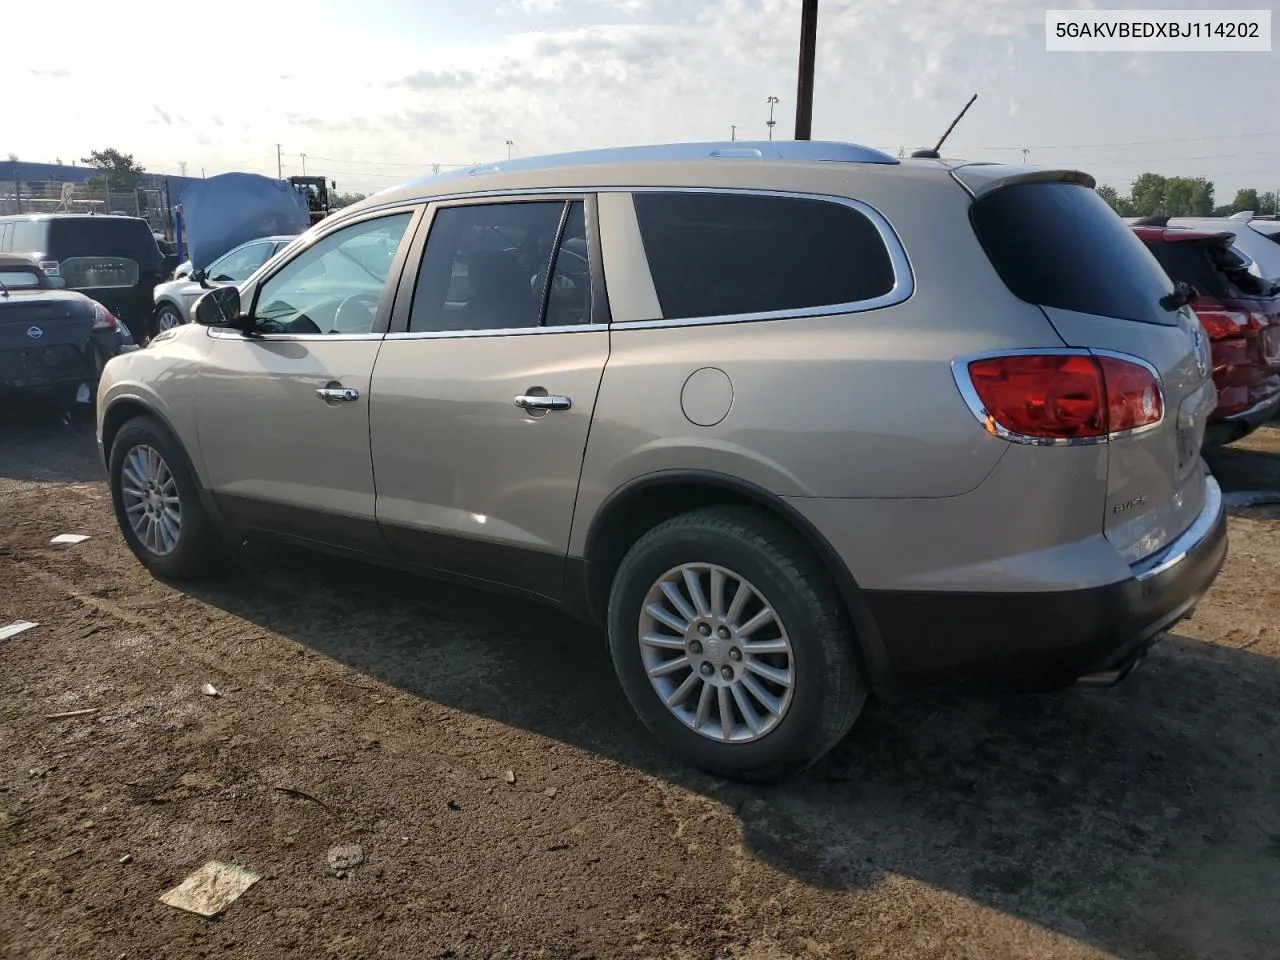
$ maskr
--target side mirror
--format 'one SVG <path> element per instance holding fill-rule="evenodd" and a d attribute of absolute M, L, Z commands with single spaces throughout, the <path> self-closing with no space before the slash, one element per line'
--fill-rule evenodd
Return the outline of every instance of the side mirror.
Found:
<path fill-rule="evenodd" d="M 241 301 L 238 289 L 234 286 L 212 288 L 195 302 L 193 311 L 196 322 L 206 326 L 219 327 L 233 326 L 240 322 Z"/>
<path fill-rule="evenodd" d="M 49 276 L 47 279 L 52 287 L 58 289 L 62 289 L 66 287 L 66 279 L 60 276 Z"/>

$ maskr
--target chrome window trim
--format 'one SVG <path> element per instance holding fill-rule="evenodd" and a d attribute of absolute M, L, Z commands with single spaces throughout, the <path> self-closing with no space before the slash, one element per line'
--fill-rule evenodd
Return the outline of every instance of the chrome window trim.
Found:
<path fill-rule="evenodd" d="M 483 329 L 456 331 L 428 331 L 387 333 L 384 338 L 389 341 L 403 341 L 433 339 L 470 339 L 490 337 L 505 337 L 526 335 L 568 334 L 573 333 L 604 332 L 610 329 L 609 324 L 577 324 L 573 325 Z"/>
<path fill-rule="evenodd" d="M 338 341 L 381 340 L 386 336 L 381 333 L 339 334 L 261 334 L 247 335 L 237 330 L 225 327 L 207 327 L 207 335 L 216 339 L 223 339 L 270 342 L 321 341 L 325 342 Z"/>
<path fill-rule="evenodd" d="M 1011 443 L 1045 447 L 1071 447 L 1094 446 L 1145 434 L 1159 428 L 1165 421 L 1168 409 L 1162 376 L 1154 365 L 1141 357 L 1113 350 L 1063 347 L 1048 348 L 1016 348 L 991 350 L 957 357 L 950 362 L 953 379 L 966 405 L 982 427 L 991 435 Z M 974 386 L 968 372 L 969 363 L 979 360 L 1018 355 L 1086 356 L 1091 357 L 1102 356 L 1138 364 L 1146 369 L 1154 378 L 1161 404 L 1161 414 L 1158 420 L 1134 429 L 1115 432 L 1096 437 L 1074 438 L 1053 438 L 1029 436 L 1008 430 L 990 415 Z"/>
<path fill-rule="evenodd" d="M 442 204 L 473 200 L 480 201 L 505 198 L 613 193 L 706 193 L 765 196 L 836 203 L 853 209 L 871 220 L 887 250 L 894 275 L 894 287 L 882 296 L 862 301 L 791 310 L 690 318 L 647 320 L 613 324 L 617 329 L 712 325 L 785 319 L 813 318 L 871 311 L 899 304 L 909 299 L 915 292 L 914 272 L 909 255 L 901 239 L 887 219 L 876 207 L 864 201 L 829 194 L 736 187 L 624 186 L 617 185 L 595 186 L 576 186 L 505 189 L 462 192 L 407 201 L 403 199 L 387 204 L 387 208 L 401 207 L 408 203 Z M 379 207 L 361 211 L 362 216 L 384 208 Z"/>

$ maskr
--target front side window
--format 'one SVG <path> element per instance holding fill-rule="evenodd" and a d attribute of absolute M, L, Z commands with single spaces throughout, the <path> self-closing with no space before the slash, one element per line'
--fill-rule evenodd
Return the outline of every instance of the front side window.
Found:
<path fill-rule="evenodd" d="M 355 334 L 372 332 L 382 298 L 386 295 L 389 270 L 413 215 L 407 212 L 361 222 L 334 232 L 303 251 L 259 288 L 254 315 L 260 333 L 304 334 Z"/>
<path fill-rule="evenodd" d="M 521 201 L 443 207 L 435 213 L 421 265 L 411 311 L 410 332 L 428 332 L 536 328 L 542 323 L 544 299 L 548 299 L 547 324 L 582 323 L 589 311 L 589 272 L 586 259 L 585 220 L 581 202 L 543 201 Z"/>
<path fill-rule="evenodd" d="M 271 243 L 254 243 L 234 250 L 211 264 L 207 272 L 209 279 L 220 282 L 239 282 L 245 280 L 260 266 L 265 262 L 272 248 Z"/>
<path fill-rule="evenodd" d="M 880 232 L 868 217 L 848 205 L 813 199 L 747 194 L 687 192 L 643 192 L 634 194 L 634 206 L 658 299 L 665 319 L 712 317 L 813 309 L 868 301 L 887 295 L 895 288 L 895 277 L 890 255 Z"/>

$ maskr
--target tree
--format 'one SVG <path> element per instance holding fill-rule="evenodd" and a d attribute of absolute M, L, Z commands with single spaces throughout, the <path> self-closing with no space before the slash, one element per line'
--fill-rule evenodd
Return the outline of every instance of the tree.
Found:
<path fill-rule="evenodd" d="M 125 154 L 113 148 L 108 148 L 101 151 L 91 151 L 89 158 L 82 158 L 81 162 L 95 168 L 99 171 L 91 180 L 98 183 L 106 183 L 111 189 L 126 190 L 133 190 L 137 188 L 140 175 L 145 172 L 143 167 L 136 163 L 132 154 Z"/>
<path fill-rule="evenodd" d="M 1126 196 L 1120 196 L 1115 188 L 1106 184 L 1096 187 L 1096 193 L 1121 217 L 1128 217 L 1135 216 L 1133 204 L 1130 198 Z"/>
<path fill-rule="evenodd" d="M 330 205 L 332 209 L 338 209 L 358 202 L 366 198 L 366 193 L 332 193 L 330 199 Z"/>
<path fill-rule="evenodd" d="M 1239 189 L 1232 204 L 1233 209 L 1232 212 L 1251 211 L 1260 212 L 1259 199 L 1259 194 L 1256 188 Z"/>
<path fill-rule="evenodd" d="M 1254 209 L 1259 213 L 1267 213 L 1280 215 L 1280 210 L 1277 209 L 1277 193 L 1273 191 L 1269 191 L 1262 194 L 1259 198 L 1259 205 Z"/>
<path fill-rule="evenodd" d="M 1159 174 L 1143 173 L 1132 183 L 1130 196 L 1136 216 L 1156 216 L 1165 214 L 1167 179 Z"/>

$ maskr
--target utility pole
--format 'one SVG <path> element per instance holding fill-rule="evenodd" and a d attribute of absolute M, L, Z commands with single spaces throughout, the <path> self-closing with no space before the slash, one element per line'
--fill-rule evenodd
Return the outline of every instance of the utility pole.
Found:
<path fill-rule="evenodd" d="M 506 139 L 505 144 L 507 148 L 507 159 L 511 161 L 512 155 L 512 150 L 514 143 L 514 141 L 510 139 Z"/>
<path fill-rule="evenodd" d="M 305 176 L 306 174 L 306 153 L 300 154 L 301 160 L 302 175 Z"/>
<path fill-rule="evenodd" d="M 1020 148 L 1023 155 L 1023 165 L 1026 165 L 1028 156 L 1030 149 L 1028 148 Z"/>
<path fill-rule="evenodd" d="M 187 165 L 186 161 L 180 161 L 179 165 L 180 171 L 180 175 L 185 178 L 187 173 Z"/>
<path fill-rule="evenodd" d="M 796 140 L 811 140 L 818 8 L 818 0 L 803 0 L 798 77 L 795 136 Z"/>
<path fill-rule="evenodd" d="M 282 172 L 282 164 L 281 149 L 282 145 L 280 143 L 276 143 L 277 151 L 277 175 L 278 179 L 283 179 Z"/>
<path fill-rule="evenodd" d="M 736 125 L 731 125 L 731 141 L 736 141 Z"/>
<path fill-rule="evenodd" d="M 775 106 L 780 102 L 778 97 L 772 95 L 767 98 L 767 102 L 769 106 L 769 119 L 767 120 L 768 134 L 768 140 L 773 141 L 773 129 L 775 125 L 774 114 Z"/>

